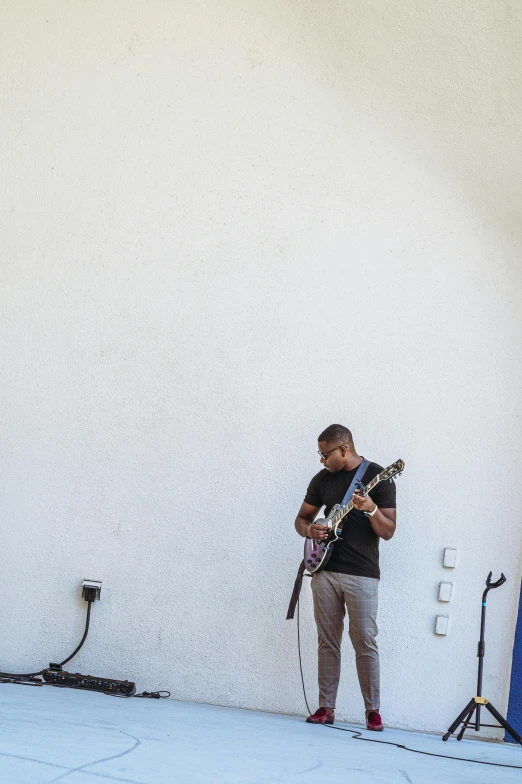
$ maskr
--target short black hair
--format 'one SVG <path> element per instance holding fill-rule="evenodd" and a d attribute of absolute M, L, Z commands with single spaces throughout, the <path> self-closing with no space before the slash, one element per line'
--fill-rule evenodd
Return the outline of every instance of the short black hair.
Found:
<path fill-rule="evenodd" d="M 318 437 L 318 441 L 329 443 L 339 442 L 348 446 L 353 446 L 353 439 L 351 431 L 347 428 L 338 424 L 332 424 L 325 429 Z"/>

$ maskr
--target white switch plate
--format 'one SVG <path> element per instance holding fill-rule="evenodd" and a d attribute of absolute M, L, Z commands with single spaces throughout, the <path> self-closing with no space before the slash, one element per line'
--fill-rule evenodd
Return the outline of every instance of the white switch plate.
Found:
<path fill-rule="evenodd" d="M 449 568 L 455 568 L 456 564 L 457 550 L 454 548 L 445 548 L 444 551 L 443 566 Z"/>
<path fill-rule="evenodd" d="M 450 582 L 441 582 L 439 585 L 439 594 L 438 599 L 442 602 L 451 602 L 453 584 Z"/>
<path fill-rule="evenodd" d="M 447 635 L 448 632 L 449 616 L 445 615 L 437 615 L 436 618 L 435 630 L 435 634 L 440 635 Z"/>

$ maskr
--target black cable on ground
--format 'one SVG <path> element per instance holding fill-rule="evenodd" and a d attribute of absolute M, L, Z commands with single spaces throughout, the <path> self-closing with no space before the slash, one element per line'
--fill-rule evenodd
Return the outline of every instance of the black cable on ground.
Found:
<path fill-rule="evenodd" d="M 74 657 L 79 651 L 83 645 L 87 637 L 90 621 L 90 616 L 92 600 L 88 601 L 85 631 L 80 643 L 75 650 L 70 656 L 60 663 L 60 668 Z M 31 673 L 17 674 L 2 672 L 0 672 L 0 678 L 17 679 L 22 679 L 35 677 L 43 674 L 44 670 L 48 668 L 45 668 L 37 672 Z"/>
<path fill-rule="evenodd" d="M 170 691 L 164 690 L 159 690 L 161 691 L 149 692 L 145 691 L 139 694 L 131 695 L 134 697 L 139 698 L 143 698 L 164 699 L 169 698 L 171 695 Z"/>
<path fill-rule="evenodd" d="M 143 698 L 164 699 L 168 699 L 171 695 L 170 691 L 164 690 L 158 690 L 160 691 L 147 692 L 147 691 L 137 694 L 123 694 L 104 692 L 110 696 L 126 699 L 131 698 Z"/>
<path fill-rule="evenodd" d="M 522 766 L 504 764 L 471 759 L 433 753 L 410 748 L 402 744 L 395 743 L 390 741 L 383 741 L 372 738 L 363 737 L 361 732 L 332 725 L 320 725 L 327 729 L 331 729 L 351 733 L 351 739 L 386 745 L 394 746 L 400 749 L 424 755 L 446 759 L 505 768 L 516 769 L 522 769 Z M 299 613 L 300 601 L 298 596 L 297 605 L 297 632 L 299 661 L 304 698 L 309 715 L 312 713 L 308 704 L 303 675 L 302 666 L 300 640 L 300 615 Z"/>
<path fill-rule="evenodd" d="M 41 680 L 37 680 L 36 678 L 29 678 L 25 679 L 21 678 L 17 678 L 3 677 L 0 674 L 0 684 L 4 683 L 8 683 L 22 685 L 41 686 L 46 685 L 50 685 Z"/>
<path fill-rule="evenodd" d="M 522 769 L 522 766 L 511 765 L 457 757 L 448 755 L 443 755 L 425 751 L 410 748 L 404 745 L 388 741 L 383 741 L 371 738 L 362 737 L 361 732 L 348 729 L 348 728 L 337 727 L 333 725 L 321 725 L 329 729 L 333 729 L 352 733 L 351 737 L 356 740 L 371 742 L 386 745 L 390 745 L 405 750 L 416 753 L 434 757 L 438 757 L 446 759 L 462 761 L 505 768 Z"/>

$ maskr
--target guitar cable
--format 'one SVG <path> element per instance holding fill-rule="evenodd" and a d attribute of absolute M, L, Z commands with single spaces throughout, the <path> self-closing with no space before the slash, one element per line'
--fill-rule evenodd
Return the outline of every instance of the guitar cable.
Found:
<path fill-rule="evenodd" d="M 504 768 L 517 769 L 522 769 L 522 766 L 504 764 L 451 756 L 434 753 L 411 748 L 404 745 L 389 741 L 383 741 L 371 738 L 363 737 L 362 732 L 336 726 L 323 724 L 322 726 L 327 729 L 347 732 L 351 734 L 351 739 L 386 745 L 394 746 L 400 749 L 428 756 L 437 757 L 452 760 L 463 761 L 472 763 Z M 300 638 L 300 596 L 298 596 L 297 603 L 297 633 L 299 662 L 303 692 L 305 702 L 309 715 L 312 713 L 308 703 L 305 686 L 302 665 Z"/>

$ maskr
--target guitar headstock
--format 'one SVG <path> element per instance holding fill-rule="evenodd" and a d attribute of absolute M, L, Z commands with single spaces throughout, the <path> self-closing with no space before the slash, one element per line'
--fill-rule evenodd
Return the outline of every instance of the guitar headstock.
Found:
<path fill-rule="evenodd" d="M 402 473 L 405 464 L 403 460 L 400 459 L 391 465 L 379 474 L 380 481 L 384 481 Z"/>

